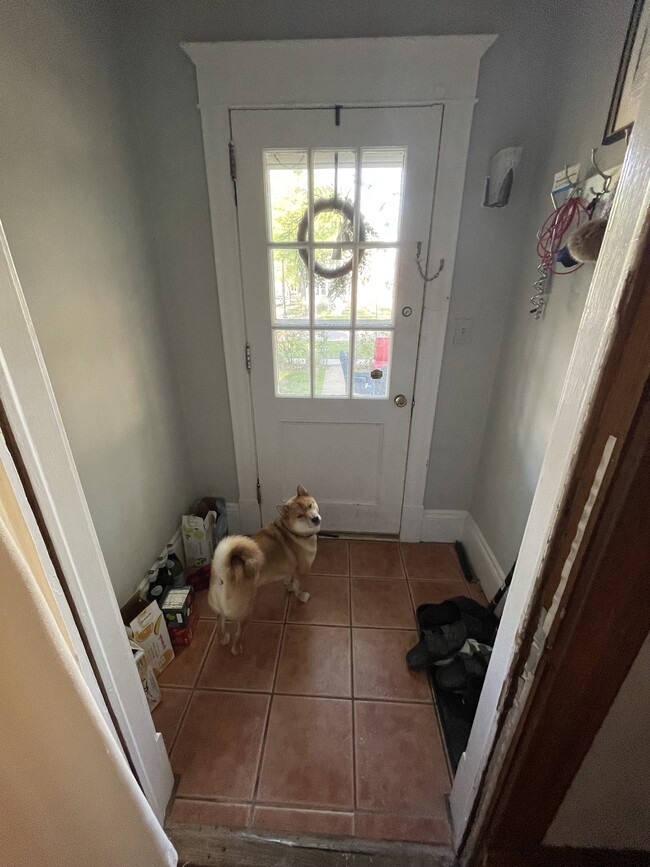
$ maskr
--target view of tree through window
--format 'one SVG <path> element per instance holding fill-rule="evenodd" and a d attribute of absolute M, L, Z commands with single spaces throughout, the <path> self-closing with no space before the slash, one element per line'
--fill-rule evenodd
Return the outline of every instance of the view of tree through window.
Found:
<path fill-rule="evenodd" d="M 393 149 L 274 151 L 264 153 L 267 184 L 267 216 L 276 391 L 279 397 L 386 397 L 390 371 L 398 238 L 405 150 Z"/>

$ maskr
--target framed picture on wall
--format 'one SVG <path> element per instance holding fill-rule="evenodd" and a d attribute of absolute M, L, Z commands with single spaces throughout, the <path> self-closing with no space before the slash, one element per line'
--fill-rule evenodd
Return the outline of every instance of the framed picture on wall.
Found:
<path fill-rule="evenodd" d="M 603 139 L 603 144 L 610 144 L 624 137 L 632 127 L 635 120 L 641 92 L 646 81 L 650 76 L 650 0 L 635 0 L 625 42 Z"/>

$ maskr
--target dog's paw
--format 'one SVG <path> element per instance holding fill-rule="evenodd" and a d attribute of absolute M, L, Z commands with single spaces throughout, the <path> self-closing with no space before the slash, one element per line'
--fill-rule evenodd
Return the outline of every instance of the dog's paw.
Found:
<path fill-rule="evenodd" d="M 230 635 L 229 633 L 225 633 L 223 637 L 220 640 L 220 644 L 224 646 L 228 645 L 230 641 Z"/>
<path fill-rule="evenodd" d="M 233 644 L 231 648 L 231 653 L 236 656 L 241 654 L 243 649 L 243 648 L 241 644 L 237 646 Z"/>
<path fill-rule="evenodd" d="M 299 601 L 306 603 L 310 598 L 310 593 L 306 591 L 304 591 L 300 593 L 299 592 L 298 597 Z"/>

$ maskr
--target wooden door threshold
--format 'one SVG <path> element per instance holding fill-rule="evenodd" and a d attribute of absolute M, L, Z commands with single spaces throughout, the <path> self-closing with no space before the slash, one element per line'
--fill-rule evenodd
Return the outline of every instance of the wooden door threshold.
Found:
<path fill-rule="evenodd" d="M 168 822 L 165 829 L 179 855 L 178 867 L 293 867 L 381 867 L 457 867 L 458 863 L 450 847 L 398 842 L 365 841 L 354 838 L 310 835 L 296 835 L 246 830 L 230 830 L 202 825 Z"/>

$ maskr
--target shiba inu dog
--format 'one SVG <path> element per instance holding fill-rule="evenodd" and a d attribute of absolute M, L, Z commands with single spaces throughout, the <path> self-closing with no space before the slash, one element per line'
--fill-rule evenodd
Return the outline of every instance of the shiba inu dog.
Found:
<path fill-rule="evenodd" d="M 226 628 L 226 619 L 236 622 L 236 631 L 230 651 L 236 656 L 242 652 L 241 638 L 244 628 L 250 617 L 257 590 L 261 585 L 283 579 L 288 590 L 302 602 L 308 602 L 309 594 L 300 590 L 300 581 L 309 573 L 316 554 L 317 546 L 316 536 L 321 525 L 318 503 L 300 484 L 295 497 L 277 506 L 279 517 L 252 537 L 228 536 L 220 542 L 213 557 L 208 602 L 218 616 L 218 632 L 221 644 L 226 646 L 231 640 Z"/>

